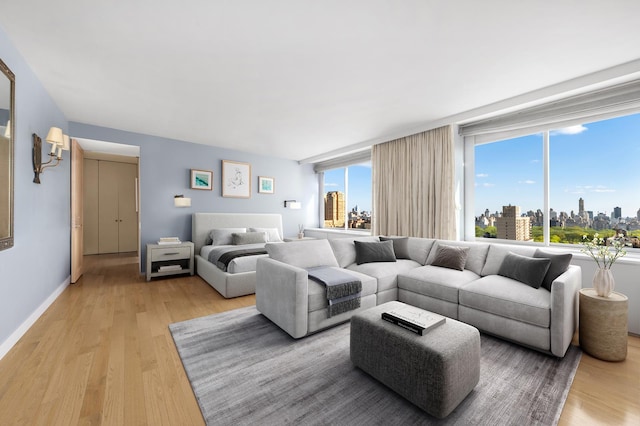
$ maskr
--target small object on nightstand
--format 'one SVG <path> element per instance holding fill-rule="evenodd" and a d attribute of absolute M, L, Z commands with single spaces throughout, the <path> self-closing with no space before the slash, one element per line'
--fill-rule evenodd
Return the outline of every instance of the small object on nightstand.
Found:
<path fill-rule="evenodd" d="M 179 238 L 177 237 L 162 237 L 158 239 L 158 244 L 162 245 L 169 244 L 181 244 L 181 242 Z"/>
<path fill-rule="evenodd" d="M 168 242 L 160 242 L 157 244 L 147 244 L 146 269 L 146 280 L 150 282 L 150 278 L 188 273 L 194 276 L 194 244 L 191 242 L 174 243 Z"/>

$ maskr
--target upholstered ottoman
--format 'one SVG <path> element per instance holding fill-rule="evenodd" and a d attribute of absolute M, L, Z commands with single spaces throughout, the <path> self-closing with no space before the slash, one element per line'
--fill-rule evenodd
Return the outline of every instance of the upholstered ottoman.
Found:
<path fill-rule="evenodd" d="M 443 418 L 450 414 L 474 388 L 479 381 L 480 367 L 480 338 L 478 330 L 471 326 L 449 318 L 442 324 L 426 332 L 423 336 L 381 319 L 381 313 L 406 306 L 400 302 L 392 301 L 358 313 L 351 317 L 350 357 L 353 364 L 369 374 L 426 412 L 438 418 Z"/>

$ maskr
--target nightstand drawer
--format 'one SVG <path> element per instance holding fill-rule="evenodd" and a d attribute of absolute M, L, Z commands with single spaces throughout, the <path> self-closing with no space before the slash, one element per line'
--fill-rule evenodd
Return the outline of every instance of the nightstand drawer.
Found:
<path fill-rule="evenodd" d="M 166 248 L 156 248 L 152 250 L 151 256 L 151 260 L 153 261 L 176 260 L 181 259 L 190 258 L 191 254 L 191 247 L 168 247 Z"/>

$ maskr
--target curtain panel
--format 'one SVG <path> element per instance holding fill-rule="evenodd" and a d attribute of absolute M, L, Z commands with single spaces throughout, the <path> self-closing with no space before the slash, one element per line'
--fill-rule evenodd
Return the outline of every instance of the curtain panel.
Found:
<path fill-rule="evenodd" d="M 454 186 L 454 147 L 452 127 L 446 126 L 374 146 L 372 152 L 373 210 L 372 226 L 374 235 L 394 235 L 446 239 L 456 239 L 456 232 Z"/>

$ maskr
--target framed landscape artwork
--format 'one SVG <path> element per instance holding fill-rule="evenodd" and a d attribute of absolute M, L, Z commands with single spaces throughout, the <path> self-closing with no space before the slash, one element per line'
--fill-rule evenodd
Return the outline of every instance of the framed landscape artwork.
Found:
<path fill-rule="evenodd" d="M 250 198 L 251 194 L 251 167 L 249 163 L 245 163 L 226 160 L 222 160 L 222 196 L 225 197 L 246 198 Z"/>
<path fill-rule="evenodd" d="M 191 169 L 191 189 L 212 190 L 213 186 L 213 172 L 203 170 Z"/>
<path fill-rule="evenodd" d="M 258 192 L 260 193 L 269 194 L 274 194 L 274 178 L 270 177 L 259 176 L 258 188 Z"/>

